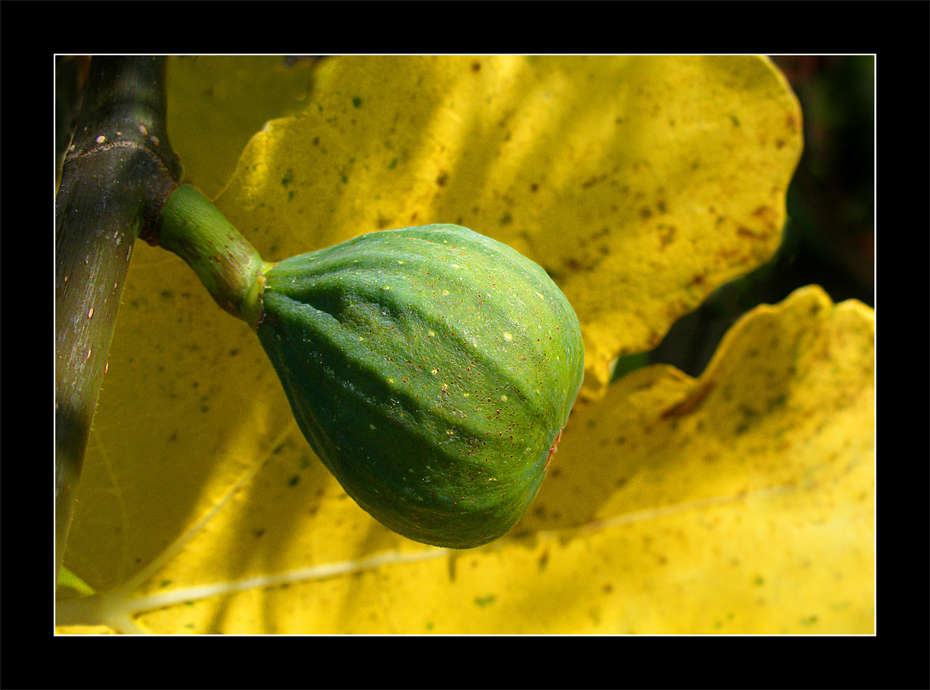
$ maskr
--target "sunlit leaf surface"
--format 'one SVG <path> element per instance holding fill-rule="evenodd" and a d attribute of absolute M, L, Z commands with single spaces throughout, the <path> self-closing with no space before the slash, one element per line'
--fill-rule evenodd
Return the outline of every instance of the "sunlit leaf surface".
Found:
<path fill-rule="evenodd" d="M 363 232 L 438 222 L 458 223 L 511 245 L 546 268 L 567 295 L 582 323 L 587 355 L 586 397 L 602 395 L 614 357 L 655 347 L 674 319 L 695 308 L 716 286 L 765 262 L 777 247 L 784 218 L 785 193 L 801 149 L 801 115 L 794 96 L 768 60 L 749 57 L 570 57 L 556 58 L 379 57 L 333 60 L 321 70 L 316 98 L 300 117 L 271 121 L 246 149 L 234 178 L 217 203 L 269 261 L 344 241 Z"/>
<path fill-rule="evenodd" d="M 460 553 L 410 543 L 378 524 L 347 498 L 301 437 L 270 364 L 250 329 L 218 309 L 184 263 L 162 250 L 136 246 L 80 487 L 65 564 L 100 595 L 59 603 L 59 622 L 158 632 L 490 633 L 497 632 L 871 632 L 873 627 L 873 314 L 859 303 L 834 304 L 816 287 L 749 314 L 730 332 L 705 374 L 695 380 L 665 366 L 639 370 L 606 388 L 610 360 L 654 345 L 671 323 L 720 283 L 765 261 L 779 241 L 786 187 L 800 148 L 800 112 L 782 79 L 763 58 L 474 58 L 335 58 L 323 67 L 299 116 L 272 120 L 249 142 L 218 205 L 269 261 L 316 249 L 367 231 L 437 221 L 460 223 L 515 246 L 547 268 L 570 298 L 582 322 L 588 354 L 585 403 L 574 410 L 538 499 L 513 532 L 488 547 Z M 209 146 L 182 147 L 173 136 L 191 180 L 221 179 L 207 167 Z M 217 116 L 195 75 L 175 92 L 189 94 L 183 106 L 204 122 Z M 309 79 L 303 75 L 276 107 L 285 116 Z M 242 100 L 222 105 L 231 112 L 248 109 Z"/>

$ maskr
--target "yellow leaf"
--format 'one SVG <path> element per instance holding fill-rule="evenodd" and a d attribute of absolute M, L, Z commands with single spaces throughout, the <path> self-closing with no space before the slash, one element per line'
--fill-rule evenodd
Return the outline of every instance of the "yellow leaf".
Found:
<path fill-rule="evenodd" d="M 819 287 L 801 289 L 780 305 L 752 310 L 730 331 L 704 375 L 694 380 L 664 365 L 633 372 L 611 388 L 605 399 L 576 413 L 567 426 L 548 479 L 530 513 L 509 536 L 487 547 L 459 553 L 415 545 L 376 528 L 347 499 L 292 471 L 302 449 L 286 444 L 229 496 L 221 509 L 127 588 L 93 599 L 102 621 L 121 631 L 119 621 L 133 615 L 141 629 L 157 632 L 530 633 L 872 633 L 874 628 L 874 315 L 856 301 L 834 306 Z M 326 537 L 335 529 L 348 545 Z"/>
<path fill-rule="evenodd" d="M 304 108 L 312 90 L 312 63 L 308 61 L 287 62 L 282 56 L 188 56 L 169 58 L 167 78 L 169 107 L 168 111 L 170 140 L 174 149 L 181 154 L 185 182 L 195 185 L 211 198 L 218 194 L 235 169 L 238 157 L 249 139 L 270 119 L 297 113 Z"/>
<path fill-rule="evenodd" d="M 56 634 L 70 634 L 97 635 L 118 634 L 118 632 L 107 626 L 77 626 L 62 626 L 56 629 Z"/>
<path fill-rule="evenodd" d="M 59 621 L 159 632 L 378 632 L 869 631 L 872 549 L 871 425 L 871 312 L 806 296 L 753 315 L 747 339 L 736 328 L 705 375 L 696 381 L 667 368 L 638 371 L 614 385 L 604 399 L 574 411 L 537 502 L 515 532 L 482 550 L 452 552 L 416 545 L 383 528 L 349 500 L 302 439 L 270 364 L 249 329 L 217 308 L 187 266 L 165 251 L 136 245 L 78 495 L 65 564 L 99 594 L 59 604 Z M 611 358 L 650 346 L 674 319 L 722 281 L 763 261 L 777 244 L 787 181 L 800 147 L 800 114 L 780 76 L 761 58 L 445 58 L 333 59 L 320 75 L 309 105 L 298 117 L 274 120 L 250 141 L 219 204 L 268 261 L 314 249 L 375 228 L 455 221 L 513 244 L 549 269 L 572 300 L 584 324 L 592 401 L 603 392 Z M 197 180 L 208 174 L 201 163 L 189 169 Z"/>
<path fill-rule="evenodd" d="M 615 631 L 666 633 L 872 633 L 874 623 L 874 314 L 858 301 L 834 305 L 819 287 L 800 289 L 777 307 L 760 306 L 743 317 L 727 334 L 707 370 L 696 380 L 662 364 L 632 372 L 614 385 L 602 403 L 582 411 L 570 420 L 546 481 L 530 513 L 514 531 L 532 533 L 556 529 L 586 543 L 586 558 L 603 569 L 610 596 L 602 597 L 598 609 Z"/>
<path fill-rule="evenodd" d="M 348 57 L 325 63 L 315 100 L 300 116 L 272 121 L 251 141 L 218 205 L 250 237 L 266 260 L 278 260 L 350 239 L 363 232 L 438 222 L 458 223 L 511 245 L 546 268 L 569 298 L 581 321 L 586 350 L 586 397 L 603 395 L 615 357 L 653 348 L 677 318 L 696 307 L 717 286 L 766 262 L 778 245 L 785 216 L 785 194 L 801 150 L 801 114 L 795 97 L 768 60 L 754 57 L 407 57 Z"/>

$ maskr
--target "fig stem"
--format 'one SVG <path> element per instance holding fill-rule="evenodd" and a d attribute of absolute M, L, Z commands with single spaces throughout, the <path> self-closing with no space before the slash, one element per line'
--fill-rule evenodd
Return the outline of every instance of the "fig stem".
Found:
<path fill-rule="evenodd" d="M 181 166 L 167 139 L 166 121 L 165 59 L 161 57 L 92 57 L 76 130 L 62 167 L 61 182 L 56 197 L 56 279 L 55 302 L 56 317 L 55 480 L 56 522 L 56 582 L 61 565 L 70 526 L 74 499 L 107 360 L 120 300 L 135 239 L 153 225 L 163 201 L 181 177 Z"/>
<path fill-rule="evenodd" d="M 265 280 L 262 274 L 271 265 L 264 262 L 256 250 L 233 226 L 211 200 L 193 186 L 184 184 L 178 187 L 171 193 L 162 209 L 159 224 L 152 242 L 178 255 L 193 269 L 216 302 L 226 311 L 245 321 L 255 330 L 263 317 L 260 299 Z"/>

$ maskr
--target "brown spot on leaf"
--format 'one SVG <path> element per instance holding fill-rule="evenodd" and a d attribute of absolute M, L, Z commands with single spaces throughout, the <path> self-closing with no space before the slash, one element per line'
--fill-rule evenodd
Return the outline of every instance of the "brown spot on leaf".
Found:
<path fill-rule="evenodd" d="M 699 386 L 694 390 L 683 400 L 662 413 L 661 419 L 677 418 L 688 414 L 694 411 L 704 400 L 710 393 L 716 385 L 714 381 L 707 381 Z"/>

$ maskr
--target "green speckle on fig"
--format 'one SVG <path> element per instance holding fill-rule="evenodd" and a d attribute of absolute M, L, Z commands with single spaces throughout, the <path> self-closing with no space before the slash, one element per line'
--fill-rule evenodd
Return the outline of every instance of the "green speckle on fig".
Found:
<path fill-rule="evenodd" d="M 523 515 L 540 488 L 552 447 L 566 422 L 583 377 L 584 354 L 578 319 L 566 298 L 541 267 L 504 244 L 456 225 L 434 225 L 368 233 L 339 245 L 282 261 L 266 271 L 258 336 L 279 375 L 300 428 L 315 452 L 357 503 L 386 526 L 410 539 L 443 547 L 470 548 L 490 542 L 507 532 Z"/>

